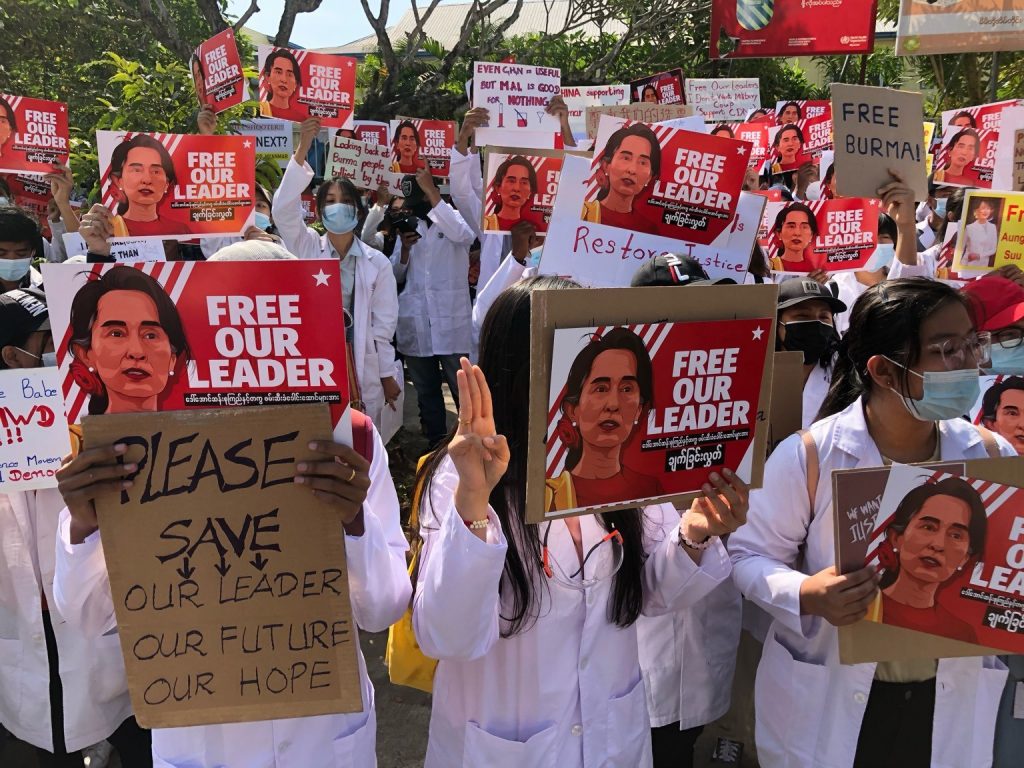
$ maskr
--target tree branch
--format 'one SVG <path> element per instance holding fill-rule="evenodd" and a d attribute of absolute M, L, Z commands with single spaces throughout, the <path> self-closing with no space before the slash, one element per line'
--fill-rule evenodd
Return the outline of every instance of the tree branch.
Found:
<path fill-rule="evenodd" d="M 218 0 L 196 0 L 197 6 L 213 32 L 217 33 L 227 28 L 227 24 L 221 13 L 220 5 Z"/>
<path fill-rule="evenodd" d="M 181 38 L 177 23 L 169 12 L 163 0 L 139 0 L 138 11 L 143 20 L 157 39 L 162 41 L 167 48 L 177 55 L 182 62 L 188 62 L 193 52 L 192 47 Z"/>
<path fill-rule="evenodd" d="M 320 7 L 322 0 L 285 0 L 284 7 L 277 32 L 273 43 L 279 47 L 287 46 L 293 30 L 296 17 L 300 13 L 307 13 L 315 11 Z"/>
<path fill-rule="evenodd" d="M 368 0 L 360 0 L 364 13 L 376 36 L 381 60 L 388 74 L 382 87 L 386 90 L 388 86 L 396 75 L 398 67 L 398 63 L 393 46 L 387 33 L 387 23 L 389 12 L 390 0 L 381 0 L 379 15 L 375 17 L 369 7 Z"/>
<path fill-rule="evenodd" d="M 252 15 L 260 10 L 258 6 L 258 0 L 251 0 L 249 7 L 247 9 L 232 26 L 233 30 L 237 32 L 245 25 Z"/>

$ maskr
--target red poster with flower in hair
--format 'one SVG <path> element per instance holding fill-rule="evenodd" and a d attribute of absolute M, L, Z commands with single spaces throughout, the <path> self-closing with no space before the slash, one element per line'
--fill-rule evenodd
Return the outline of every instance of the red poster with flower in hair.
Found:
<path fill-rule="evenodd" d="M 202 43 L 194 52 L 190 64 L 197 97 L 201 106 L 211 106 L 215 113 L 219 113 L 248 100 L 248 88 L 234 36 L 234 30 L 228 28 Z"/>
<path fill-rule="evenodd" d="M 878 243 L 878 216 L 881 201 L 859 197 L 805 202 L 779 203 L 770 202 L 766 205 L 759 236 L 759 242 L 773 271 L 790 274 L 807 274 L 822 268 L 830 272 L 870 269 L 871 258 Z"/>
<path fill-rule="evenodd" d="M 319 118 L 322 127 L 352 129 L 354 106 L 357 60 L 345 56 L 269 46 L 258 46 L 260 114 L 265 117 L 275 117 L 299 123 L 310 118 Z"/>
<path fill-rule="evenodd" d="M 337 260 L 307 261 L 212 262 L 151 262 L 129 266 L 44 264 L 50 318 L 61 374 L 62 393 L 69 422 L 76 423 L 84 414 L 184 410 L 199 408 L 329 403 L 337 440 L 351 444 L 348 411 L 350 390 L 340 286 L 340 268 Z"/>
<path fill-rule="evenodd" d="M 485 188 L 482 230 L 489 233 L 508 234 L 519 221 L 526 221 L 534 225 L 537 235 L 546 233 L 550 222 L 564 155 L 559 150 L 519 149 L 500 147 L 488 147 L 485 152 Z"/>
<path fill-rule="evenodd" d="M 52 171 L 51 164 L 66 164 L 69 153 L 69 129 L 67 104 L 22 96 L 0 93 L 0 172 L 44 174 Z"/>

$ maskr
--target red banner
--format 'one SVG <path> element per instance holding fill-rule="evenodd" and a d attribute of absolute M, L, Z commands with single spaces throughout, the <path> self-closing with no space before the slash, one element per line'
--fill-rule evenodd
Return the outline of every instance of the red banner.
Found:
<path fill-rule="evenodd" d="M 749 142 L 752 148 L 748 162 L 748 166 L 755 169 L 758 173 L 762 172 L 769 155 L 770 144 L 769 135 L 770 123 L 765 121 L 743 123 L 731 127 L 734 137 L 739 140 Z"/>
<path fill-rule="evenodd" d="M 943 130 L 933 163 L 935 184 L 949 186 L 975 187 L 991 189 L 1003 110 L 1022 104 L 1017 99 L 988 104 L 944 111 L 942 115 Z"/>
<path fill-rule="evenodd" d="M 190 64 L 197 97 L 201 106 L 211 105 L 215 113 L 219 113 L 248 100 L 248 87 L 235 41 L 233 29 L 228 28 L 203 43 L 194 52 Z"/>
<path fill-rule="evenodd" d="M 241 234 L 253 220 L 255 179 L 255 143 L 253 137 L 128 133 L 97 131 L 97 138 L 102 202 L 115 213 L 113 237 L 209 237 Z"/>
<path fill-rule="evenodd" d="M 272 46 L 258 46 L 259 70 L 260 115 L 300 122 L 312 117 L 320 118 L 322 127 L 351 128 L 355 102 L 356 60 L 348 57 Z"/>
<path fill-rule="evenodd" d="M 831 115 L 822 114 L 815 117 L 768 128 L 769 146 L 768 166 L 772 174 L 795 170 L 807 163 L 819 165 L 823 152 L 832 148 L 832 122 Z"/>
<path fill-rule="evenodd" d="M 37 176 L 30 175 L 8 174 L 4 178 L 11 192 L 11 203 L 25 210 L 38 219 L 43 236 L 49 239 L 51 235 L 48 214 L 48 205 L 51 198 L 50 184 Z"/>
<path fill-rule="evenodd" d="M 856 198 L 844 198 L 782 204 L 773 202 L 766 205 L 759 241 L 773 271 L 794 274 L 806 274 L 822 268 L 830 272 L 862 269 L 877 246 L 878 216 L 881 201 Z"/>
<path fill-rule="evenodd" d="M 874 46 L 876 0 L 712 0 L 710 58 L 757 58 L 870 53 Z"/>
<path fill-rule="evenodd" d="M 631 102 L 645 102 L 663 104 L 685 104 L 684 77 L 681 69 L 677 68 L 669 71 L 631 81 L 630 88 Z"/>
<path fill-rule="evenodd" d="M 0 93 L 0 172 L 28 173 L 45 174 L 51 172 L 53 163 L 65 164 L 68 159 L 69 147 L 68 106 L 64 103 Z"/>
<path fill-rule="evenodd" d="M 381 146 L 388 146 L 390 142 L 390 128 L 389 123 L 373 121 L 355 121 L 353 134 L 352 138 Z"/>
<path fill-rule="evenodd" d="M 518 223 L 524 220 L 533 224 L 539 234 L 546 233 L 550 222 L 561 171 L 563 154 L 554 150 L 533 150 L 490 147 L 486 150 L 485 169 L 485 190 L 482 231 L 507 234 Z"/>
<path fill-rule="evenodd" d="M 449 177 L 451 148 L 455 145 L 455 121 L 431 120 L 401 117 L 391 121 L 392 149 L 392 157 L 391 172 L 403 174 L 414 174 L 419 168 L 428 167 L 432 176 L 442 178 Z"/>

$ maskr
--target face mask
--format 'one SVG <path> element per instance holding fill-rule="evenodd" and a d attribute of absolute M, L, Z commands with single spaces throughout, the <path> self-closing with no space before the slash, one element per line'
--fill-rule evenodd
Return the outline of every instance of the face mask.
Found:
<path fill-rule="evenodd" d="M 334 203 L 324 207 L 322 214 L 322 221 L 328 232 L 335 234 L 346 234 L 353 231 L 358 221 L 358 214 L 355 206 L 343 203 Z"/>
<path fill-rule="evenodd" d="M 539 246 L 530 250 L 528 258 L 526 259 L 525 266 L 528 268 L 532 268 L 536 269 L 539 268 L 543 246 Z"/>
<path fill-rule="evenodd" d="M 56 352 L 46 352 L 41 355 L 41 365 L 44 367 L 55 367 L 57 364 L 57 357 Z"/>
<path fill-rule="evenodd" d="M 5 196 L 0 196 L 0 206 L 6 206 L 10 204 L 9 198 Z"/>
<path fill-rule="evenodd" d="M 862 269 L 866 271 L 873 272 L 889 266 L 893 262 L 895 254 L 895 245 L 890 243 L 886 244 L 880 242 Z"/>
<path fill-rule="evenodd" d="M 271 220 L 269 216 L 261 212 L 257 211 L 255 213 L 255 220 L 254 222 L 255 226 L 264 231 L 267 231 L 271 225 Z"/>
<path fill-rule="evenodd" d="M 785 329 L 785 337 L 781 345 L 788 351 L 798 351 L 804 353 L 804 364 L 809 366 L 829 359 L 840 337 L 838 333 L 833 326 L 818 320 L 796 321 L 782 324 Z"/>
<path fill-rule="evenodd" d="M 968 413 L 980 397 L 980 383 L 978 370 L 974 368 L 952 371 L 918 373 L 886 357 L 891 362 L 902 367 L 911 374 L 923 379 L 923 397 L 917 400 L 901 394 L 894 389 L 889 388 L 898 395 L 910 414 L 921 421 L 938 421 L 959 418 Z"/>
<path fill-rule="evenodd" d="M 935 206 L 933 208 L 933 212 L 940 218 L 945 219 L 946 215 L 947 198 L 937 198 Z"/>
<path fill-rule="evenodd" d="M 1024 375 L 1024 344 L 1009 348 L 999 344 L 992 344 L 990 352 L 990 361 L 989 370 L 994 373 L 1008 375 Z"/>
<path fill-rule="evenodd" d="M 815 181 L 808 184 L 805 194 L 805 198 L 808 200 L 817 200 L 821 199 L 822 193 L 822 185 L 820 181 Z"/>
<path fill-rule="evenodd" d="M 0 280 L 11 282 L 20 281 L 29 271 L 32 259 L 30 258 L 22 259 L 0 259 Z"/>

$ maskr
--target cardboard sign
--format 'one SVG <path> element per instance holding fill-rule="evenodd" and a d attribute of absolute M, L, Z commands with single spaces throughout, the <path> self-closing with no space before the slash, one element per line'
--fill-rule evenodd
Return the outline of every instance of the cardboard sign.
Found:
<path fill-rule="evenodd" d="M 172 262 L 139 264 L 132 267 L 107 264 L 82 265 L 50 264 L 43 265 L 51 323 L 61 374 L 61 387 L 69 422 L 76 423 L 82 415 L 147 410 L 171 411 L 229 407 L 329 403 L 337 441 L 351 441 L 348 415 L 349 395 L 338 260 L 245 262 Z M 121 345 L 142 343 L 149 343 L 146 365 L 122 369 Z M 110 336 L 100 331 L 107 323 L 123 331 Z M 89 348 L 76 340 L 90 338 Z"/>
<path fill-rule="evenodd" d="M 41 232 L 46 239 L 51 237 L 48 214 L 48 205 L 51 198 L 49 182 L 44 181 L 41 176 L 30 174 L 10 174 L 3 177 L 11 193 L 11 202 L 31 215 L 39 222 Z"/>
<path fill-rule="evenodd" d="M 601 116 L 606 116 L 626 119 L 635 122 L 642 122 L 650 124 L 656 124 L 672 120 L 694 116 L 695 112 L 691 105 L 678 104 L 664 105 L 640 102 L 631 104 L 595 107 L 586 107 L 586 129 L 588 138 L 596 139 Z"/>
<path fill-rule="evenodd" d="M 342 177 L 349 179 L 360 189 L 375 190 L 383 183 L 391 183 L 392 175 L 389 170 L 391 159 L 391 152 L 389 147 L 365 142 L 345 137 L 342 130 L 334 133 L 328 146 L 326 178 Z"/>
<path fill-rule="evenodd" d="M 630 86 L 631 101 L 637 103 L 645 103 L 671 105 L 685 103 L 684 78 L 681 68 L 671 70 L 631 81 Z"/>
<path fill-rule="evenodd" d="M 111 258 L 120 263 L 166 261 L 166 254 L 162 241 L 150 239 L 132 239 L 113 239 L 109 241 Z M 64 232 L 62 236 L 66 252 L 69 258 L 76 255 L 86 255 L 89 248 L 79 233 Z"/>
<path fill-rule="evenodd" d="M 138 413 L 86 417 L 83 426 L 86 445 L 127 444 L 128 451 L 122 460 L 139 464 L 130 488 L 98 495 L 96 505 L 133 710 L 143 727 L 160 728 L 356 712 L 363 709 L 356 652 L 357 634 L 351 611 L 342 527 L 335 509 L 293 481 L 296 462 L 320 460 L 308 447 L 309 441 L 330 439 L 330 420 L 323 404 L 279 408 L 231 409 L 210 412 Z"/>
<path fill-rule="evenodd" d="M 132 133 L 97 131 L 101 200 L 114 213 L 113 238 L 221 237 L 241 234 L 254 221 L 255 153 L 254 141 L 250 137 Z"/>
<path fill-rule="evenodd" d="M 970 191 L 965 196 L 954 260 L 954 270 L 962 275 L 977 276 L 1007 265 L 1020 266 L 1024 261 L 1024 194 L 986 191 Z"/>
<path fill-rule="evenodd" d="M 586 135 L 586 111 L 588 107 L 620 105 L 628 104 L 630 100 L 630 86 L 623 84 L 614 85 L 580 86 L 561 86 L 561 95 L 569 110 L 569 123 L 574 135 L 581 137 Z M 517 147 L 523 144 L 516 143 Z"/>
<path fill-rule="evenodd" d="M 503 62 L 473 62 L 472 107 L 482 107 L 488 109 L 490 114 L 490 126 L 500 128 L 524 128 L 558 131 L 560 127 L 558 118 L 547 113 L 546 108 L 552 97 L 560 95 L 561 71 L 557 68 L 534 66 Z"/>
<path fill-rule="evenodd" d="M 352 58 L 303 50 L 262 45 L 258 47 L 260 108 L 260 115 L 298 122 L 314 117 L 320 119 L 323 128 L 348 128 L 352 127 L 357 61 Z"/>
<path fill-rule="evenodd" d="M 67 164 L 69 153 L 69 132 L 67 104 L 5 93 L 0 93 L 0 172 L 44 174 L 52 171 L 51 165 L 55 163 Z"/>
<path fill-rule="evenodd" d="M 454 121 L 428 120 L 400 117 L 391 121 L 392 145 L 390 171 L 403 175 L 414 174 L 421 168 L 425 167 L 429 168 L 431 175 L 437 178 L 447 178 L 450 174 L 451 151 L 456 139 L 456 127 Z"/>
<path fill-rule="evenodd" d="M 233 30 L 228 28 L 209 39 L 196 48 L 190 63 L 195 90 L 200 106 L 210 105 L 217 114 L 248 100 L 248 87 L 237 48 Z"/>
<path fill-rule="evenodd" d="M 994 189 L 1013 191 L 1024 191 L 1024 107 L 1008 107 L 1002 111 L 999 136 L 997 141 L 992 185 Z"/>
<path fill-rule="evenodd" d="M 1024 3 L 1019 0 L 957 0 L 957 2 L 929 3 L 901 0 L 898 19 L 896 55 L 920 55 L 996 51 L 1017 51 L 1024 47 L 1024 33 L 1021 29 L 1020 19 L 1024 9 Z"/>
<path fill-rule="evenodd" d="M 710 58 L 757 58 L 870 53 L 874 46 L 876 0 L 750 0 L 712 0 Z"/>
<path fill-rule="evenodd" d="M 891 182 L 889 170 L 896 172 L 913 192 L 916 200 L 925 200 L 928 196 L 926 161 L 926 146 L 923 142 L 923 98 L 920 93 L 884 88 L 833 83 L 831 86 L 837 193 L 846 197 L 876 197 L 878 189 Z"/>
<path fill-rule="evenodd" d="M 742 121 L 752 111 L 760 107 L 759 78 L 753 78 L 687 79 L 685 84 L 686 92 L 686 102 L 694 107 L 708 122 L 727 121 Z"/>
<path fill-rule="evenodd" d="M 776 286 L 713 286 L 685 289 L 676 287 L 587 290 L 534 292 L 531 335 L 531 396 L 527 484 L 527 520 L 534 523 L 558 516 L 627 508 L 659 501 L 685 503 L 696 495 L 710 473 L 728 466 L 753 487 L 760 486 L 768 426 L 758 413 L 767 406 L 773 360 Z M 600 414 L 593 410 L 595 391 L 587 390 L 585 381 L 599 376 L 612 379 L 610 390 L 618 395 L 620 420 L 615 425 L 598 421 Z M 603 480 L 586 480 L 595 449 L 607 453 L 616 447 L 619 471 Z M 690 291 L 682 301 L 680 290 Z"/>
<path fill-rule="evenodd" d="M 354 138 L 369 143 L 385 146 L 390 146 L 390 126 L 388 122 L 370 121 L 364 121 L 356 120 L 354 123 Z"/>
<path fill-rule="evenodd" d="M 762 225 L 760 244 L 773 271 L 788 274 L 807 274 L 821 268 L 831 272 L 858 270 L 863 269 L 877 245 L 877 231 L 880 200 L 857 198 L 837 199 L 767 205 Z"/>
<path fill-rule="evenodd" d="M 510 234 L 512 228 L 522 220 L 533 224 L 539 234 L 546 233 L 550 223 L 564 155 L 560 150 L 526 150 L 521 148 L 489 147 L 485 152 L 484 164 L 485 176 L 483 216 L 481 231 L 489 233 Z"/>
<path fill-rule="evenodd" d="M 0 371 L 0 493 L 10 493 L 40 488 L 55 488 L 57 484 L 55 473 L 60 468 L 63 457 L 71 452 L 67 423 L 60 394 L 59 375 L 56 366 L 30 369 L 10 369 Z M 39 303 L 42 312 L 47 308 Z"/>
<path fill-rule="evenodd" d="M 771 395 L 768 410 L 768 434 L 766 455 L 770 456 L 777 446 L 788 437 L 801 429 L 802 425 L 803 393 L 805 382 L 803 356 L 803 352 L 775 352 Z"/>
<path fill-rule="evenodd" d="M 770 156 L 766 164 L 772 174 L 798 170 L 805 163 L 820 165 L 822 153 L 832 148 L 832 137 L 833 129 L 831 116 L 819 115 L 792 123 L 769 127 Z"/>
<path fill-rule="evenodd" d="M 254 137 L 256 155 L 277 162 L 282 169 L 286 168 L 289 160 L 293 153 L 293 123 L 285 120 L 269 118 L 258 118 L 249 120 L 239 120 L 238 134 Z"/>

